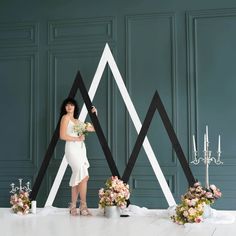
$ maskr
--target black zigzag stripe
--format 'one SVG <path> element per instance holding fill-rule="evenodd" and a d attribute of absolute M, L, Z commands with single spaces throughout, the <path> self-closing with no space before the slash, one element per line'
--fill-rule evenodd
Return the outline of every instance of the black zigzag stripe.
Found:
<path fill-rule="evenodd" d="M 172 126 L 169 118 L 163 104 L 157 91 L 156 91 L 153 97 L 147 113 L 141 129 L 137 139 L 129 160 L 123 175 L 122 177 L 123 181 L 127 183 L 129 179 L 133 169 L 144 140 L 146 136 L 155 112 L 158 110 L 165 128 L 172 143 L 172 145 L 175 151 L 180 162 L 186 177 L 190 186 L 194 184 L 195 183 L 195 179 L 192 173 L 183 151 L 174 130 Z"/>

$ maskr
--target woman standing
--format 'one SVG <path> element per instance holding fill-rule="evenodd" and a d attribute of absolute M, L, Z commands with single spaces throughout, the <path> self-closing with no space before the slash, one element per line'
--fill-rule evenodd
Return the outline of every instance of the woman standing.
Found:
<path fill-rule="evenodd" d="M 71 192 L 70 215 L 78 215 L 76 207 L 77 199 L 80 194 L 80 206 L 79 210 L 80 214 L 86 216 L 91 214 L 88 209 L 86 203 L 87 187 L 87 183 L 89 178 L 88 169 L 90 165 L 88 161 L 86 151 L 86 147 L 84 142 L 85 138 L 84 134 L 79 134 L 75 131 L 75 127 L 84 123 L 78 120 L 79 111 L 77 103 L 74 99 L 70 98 L 66 98 L 63 102 L 61 106 L 61 111 L 60 118 L 61 116 L 60 131 L 60 139 L 66 141 L 65 148 L 65 155 L 68 162 L 72 170 L 72 175 L 70 179 L 69 185 L 71 186 Z M 85 128 L 87 132 L 94 132 L 94 127 L 91 125 Z M 95 107 L 92 107 L 92 112 L 97 114 L 97 111 Z"/>

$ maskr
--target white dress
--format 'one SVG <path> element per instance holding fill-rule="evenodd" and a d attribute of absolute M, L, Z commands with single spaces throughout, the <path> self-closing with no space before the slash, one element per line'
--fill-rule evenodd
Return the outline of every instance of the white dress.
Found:
<path fill-rule="evenodd" d="M 72 173 L 69 184 L 71 186 L 75 186 L 79 184 L 86 176 L 89 176 L 88 170 L 89 166 L 90 166 L 87 158 L 86 149 L 85 143 L 82 141 L 66 141 L 65 148 L 65 155 L 68 163 L 72 169 Z M 67 134 L 74 137 L 77 137 L 77 135 L 73 130 L 73 128 L 75 124 L 70 120 L 67 127 Z"/>

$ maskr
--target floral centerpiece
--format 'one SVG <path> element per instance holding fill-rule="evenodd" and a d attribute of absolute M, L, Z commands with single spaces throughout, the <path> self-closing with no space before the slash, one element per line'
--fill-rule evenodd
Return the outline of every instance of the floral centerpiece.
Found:
<path fill-rule="evenodd" d="M 113 176 L 106 180 L 105 187 L 100 189 L 99 192 L 99 196 L 100 202 L 99 200 L 99 205 L 101 208 L 105 208 L 107 206 L 117 206 L 121 208 L 125 208 L 127 204 L 127 200 L 128 200 L 130 196 L 129 186 L 130 185 L 126 184 L 116 176 Z"/>
<path fill-rule="evenodd" d="M 220 198 L 222 194 L 220 190 L 214 185 L 210 185 L 208 189 L 204 187 L 201 186 L 200 182 L 196 182 L 192 187 L 189 187 L 188 191 L 181 198 L 181 202 L 176 208 L 176 214 L 172 216 L 171 217 L 172 220 L 178 224 L 193 223 L 199 223 L 203 221 L 203 217 L 204 209 L 205 205 L 209 205 L 213 204 L 216 199 Z"/>
<path fill-rule="evenodd" d="M 15 186 L 15 185 L 13 182 L 11 185 L 12 188 L 10 192 L 12 194 L 10 197 L 10 204 L 12 205 L 11 209 L 12 209 L 14 213 L 16 213 L 20 215 L 24 215 L 28 214 L 30 210 L 31 202 L 29 197 L 29 193 L 31 192 L 30 186 L 30 182 L 28 182 L 27 181 L 26 186 L 22 186 L 22 179 L 19 179 L 19 187 Z"/>
<path fill-rule="evenodd" d="M 12 205 L 11 209 L 12 209 L 14 213 L 16 213 L 20 215 L 25 215 L 29 213 L 31 201 L 30 203 L 29 194 L 27 191 L 21 191 L 18 193 L 13 194 L 10 198 L 10 204 Z"/>

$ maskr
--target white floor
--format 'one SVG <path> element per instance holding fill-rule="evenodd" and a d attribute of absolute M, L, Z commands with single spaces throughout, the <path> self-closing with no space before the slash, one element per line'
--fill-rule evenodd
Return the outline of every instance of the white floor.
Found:
<path fill-rule="evenodd" d="M 0 208 L 0 236 L 68 236 L 72 235 L 81 236 L 132 236 L 150 236 L 154 235 L 163 236 L 183 236 L 188 235 L 195 236 L 234 236 L 236 233 L 236 222 L 229 224 L 210 224 L 212 223 L 188 224 L 182 227 L 171 222 L 166 210 L 150 210 L 150 216 L 132 216 L 124 218 L 110 219 L 104 217 L 100 211 L 96 209 L 91 209 L 93 216 L 88 217 L 78 216 L 70 216 L 67 209 L 57 208 L 53 208 L 53 210 L 47 211 L 47 209 L 37 209 L 37 215 L 30 214 L 25 216 L 20 216 L 13 214 L 9 208 Z M 219 211 L 223 213 L 228 213 L 236 216 L 236 211 Z"/>

